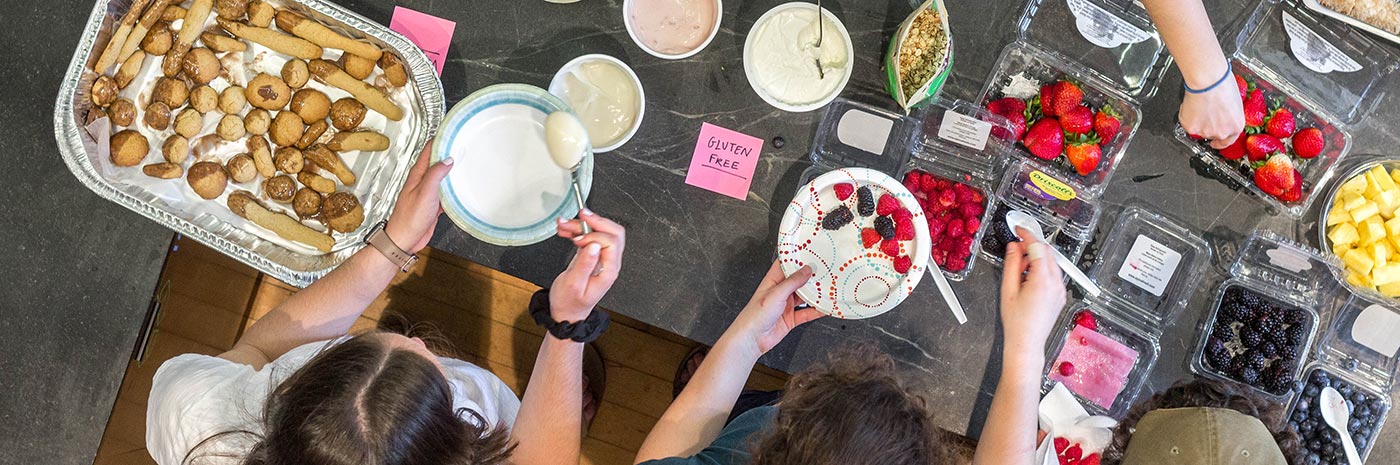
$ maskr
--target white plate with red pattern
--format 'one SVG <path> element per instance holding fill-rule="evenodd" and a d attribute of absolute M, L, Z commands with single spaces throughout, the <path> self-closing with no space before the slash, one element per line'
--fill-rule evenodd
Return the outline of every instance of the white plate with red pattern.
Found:
<path fill-rule="evenodd" d="M 796 292 L 806 303 L 828 315 L 845 319 L 862 319 L 882 314 L 896 307 L 913 291 L 924 274 L 932 247 L 927 224 L 914 196 L 898 181 L 879 171 L 863 168 L 843 168 L 828 172 L 814 179 L 800 189 L 788 206 L 779 227 L 777 253 L 783 273 L 788 276 L 805 265 L 812 268 L 815 277 Z M 858 203 L 859 193 L 853 193 L 843 200 L 838 197 L 835 187 L 842 184 L 868 188 L 875 203 L 886 194 L 898 203 L 887 204 L 908 212 L 907 220 L 896 220 L 904 215 L 895 213 L 862 215 Z M 911 236 L 906 229 L 898 235 L 867 247 L 862 237 L 862 229 L 875 229 L 876 219 L 882 216 L 909 225 L 897 227 L 913 229 Z M 852 219 L 833 230 L 822 225 L 827 217 L 843 206 L 850 210 Z M 893 257 L 883 251 L 887 240 L 898 244 L 898 255 Z M 908 269 L 901 272 L 895 264 L 907 260 Z"/>

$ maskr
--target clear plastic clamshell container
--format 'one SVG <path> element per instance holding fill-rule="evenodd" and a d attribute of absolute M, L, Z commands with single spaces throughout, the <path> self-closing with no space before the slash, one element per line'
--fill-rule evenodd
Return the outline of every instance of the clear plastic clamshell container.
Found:
<path fill-rule="evenodd" d="M 1007 242 L 1018 240 L 1005 221 L 1005 214 L 1012 209 L 1024 211 L 1039 221 L 1048 241 L 1072 261 L 1077 262 L 1092 239 L 1101 213 L 1097 198 L 1089 195 L 1083 186 L 1046 172 L 1042 165 L 1024 159 L 1012 164 L 1003 175 L 994 200 L 988 206 L 992 216 L 983 225 L 987 230 L 981 239 L 981 256 L 996 266 L 1002 266 Z"/>
<path fill-rule="evenodd" d="M 1263 231 L 1250 236 L 1230 269 L 1231 278 L 1224 281 L 1217 290 L 1213 306 L 1203 323 L 1195 350 L 1189 363 L 1193 372 L 1211 378 L 1245 383 L 1272 400 L 1285 402 L 1290 396 L 1316 335 L 1321 313 L 1327 306 L 1324 302 L 1343 291 L 1338 280 L 1340 264 L 1336 259 L 1268 231 Z M 1264 359 L 1265 366 L 1254 368 L 1253 383 L 1242 372 L 1252 352 L 1258 352 Z M 1211 350 L 1223 350 L 1220 362 L 1212 361 Z M 1249 309 L 1248 313 L 1242 315 L 1231 309 L 1234 305 Z M 1213 339 L 1219 339 L 1224 349 L 1211 349 Z M 1253 333 L 1258 336 L 1252 343 L 1246 333 Z M 1265 350 L 1265 344 L 1272 344 L 1274 351 Z M 1271 384 L 1270 377 L 1278 379 Z"/>
<path fill-rule="evenodd" d="M 1101 295 L 1069 304 L 1050 340 L 1043 388 L 1046 392 L 1057 383 L 1063 383 L 1091 413 L 1121 417 L 1133 403 L 1158 358 L 1161 334 L 1184 309 L 1211 258 L 1211 248 L 1202 238 L 1176 222 L 1138 207 L 1128 207 L 1119 216 L 1091 273 L 1092 278 L 1104 291 Z M 1080 322 L 1081 312 L 1091 312 L 1094 323 L 1087 327 Z"/>
<path fill-rule="evenodd" d="M 980 226 L 973 235 L 972 249 L 966 261 L 966 267 L 957 271 L 943 270 L 950 280 L 961 280 L 970 274 L 990 212 L 998 169 L 1003 165 L 1008 148 L 1004 142 L 989 135 L 999 129 L 1005 131 L 1008 125 L 1004 119 L 965 101 L 938 99 L 917 109 L 912 115 L 904 115 L 868 105 L 838 98 L 828 106 L 816 132 L 811 155 L 813 166 L 802 174 L 800 186 L 830 170 L 846 167 L 864 167 L 884 172 L 902 181 L 909 172 L 918 170 L 944 180 L 965 184 L 980 193 L 984 198 Z"/>
<path fill-rule="evenodd" d="M 1080 175 L 1063 157 L 1050 161 L 1038 159 L 1019 145 L 1017 153 L 1053 171 L 1061 178 L 1073 179 L 1095 194 L 1102 192 L 1122 157 L 1141 120 L 1141 102 L 1154 95 L 1170 60 L 1161 37 L 1153 26 L 1144 8 L 1138 2 L 1119 0 L 1030 0 L 1020 19 L 1018 39 L 1003 50 L 977 101 L 984 106 L 993 100 L 1007 96 L 1038 91 L 1041 86 L 1065 77 L 1079 83 L 1092 108 L 1111 106 L 1121 117 L 1121 131 L 1111 140 L 1101 142 L 1102 154 L 1099 166 L 1087 175 Z"/>
<path fill-rule="evenodd" d="M 1297 130 L 1314 126 L 1322 132 L 1326 148 L 1313 159 L 1293 158 L 1303 179 L 1302 197 L 1298 201 L 1284 202 L 1266 193 L 1255 185 L 1247 157 L 1239 160 L 1226 160 L 1205 142 L 1195 140 L 1178 125 L 1175 137 L 1192 149 L 1195 155 L 1225 175 L 1227 183 L 1245 187 L 1268 205 L 1271 211 L 1284 213 L 1299 219 L 1320 192 L 1314 192 L 1333 175 L 1333 167 L 1351 148 L 1352 138 L 1350 131 L 1370 113 L 1386 94 L 1382 81 L 1400 65 L 1396 54 L 1345 25 L 1320 18 L 1312 12 L 1279 0 L 1261 0 L 1256 6 L 1236 22 L 1238 26 L 1222 34 L 1222 43 L 1230 59 L 1234 73 L 1261 89 L 1266 98 L 1278 98 L 1280 106 L 1294 114 Z"/>

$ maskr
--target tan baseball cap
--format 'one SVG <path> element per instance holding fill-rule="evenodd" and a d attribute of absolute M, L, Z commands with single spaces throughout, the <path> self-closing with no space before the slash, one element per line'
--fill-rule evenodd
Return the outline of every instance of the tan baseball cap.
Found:
<path fill-rule="evenodd" d="M 1124 455 L 1122 465 L 1156 465 L 1167 464 L 1190 465 L 1286 465 L 1286 461 L 1271 433 L 1259 419 L 1230 409 L 1197 407 L 1154 410 L 1144 415 L 1137 424 Z"/>

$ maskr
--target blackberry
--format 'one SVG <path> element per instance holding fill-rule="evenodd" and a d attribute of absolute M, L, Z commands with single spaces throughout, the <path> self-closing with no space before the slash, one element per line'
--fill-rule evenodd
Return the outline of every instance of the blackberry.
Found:
<path fill-rule="evenodd" d="M 1225 371 L 1232 374 L 1240 372 L 1248 366 L 1246 358 L 1244 355 L 1236 355 L 1231 359 L 1228 367 Z"/>
<path fill-rule="evenodd" d="M 1265 311 L 1263 312 L 1259 312 L 1251 323 L 1252 327 L 1263 335 L 1267 335 L 1273 332 L 1276 327 L 1278 322 L 1274 318 L 1271 311 Z"/>
<path fill-rule="evenodd" d="M 1262 371 L 1268 363 L 1268 359 L 1259 349 L 1253 349 L 1248 351 L 1244 355 L 1246 358 L 1247 366 L 1259 371 Z"/>
<path fill-rule="evenodd" d="M 1265 372 L 1263 381 L 1266 389 L 1276 394 L 1280 394 L 1289 391 L 1293 382 L 1293 376 L 1291 370 L 1284 364 L 1276 363 Z"/>
<path fill-rule="evenodd" d="M 883 239 L 888 240 L 893 239 L 896 234 L 895 226 L 893 220 L 885 216 L 880 216 L 875 219 L 874 224 L 874 228 L 880 235 Z"/>
<path fill-rule="evenodd" d="M 1279 348 L 1278 357 L 1290 364 L 1298 358 L 1298 350 L 1296 346 L 1290 345 L 1284 345 Z"/>
<path fill-rule="evenodd" d="M 1288 343 L 1296 346 L 1302 344 L 1306 338 L 1306 329 L 1303 324 L 1293 324 L 1286 329 Z"/>
<path fill-rule="evenodd" d="M 1231 340 L 1234 338 L 1235 334 L 1230 323 L 1222 321 L 1216 321 L 1212 329 L 1211 336 L 1224 340 Z"/>
<path fill-rule="evenodd" d="M 875 213 L 875 203 L 873 195 L 868 186 L 862 186 L 856 191 L 858 211 L 861 216 L 869 216 Z"/>
<path fill-rule="evenodd" d="M 1294 309 L 1285 313 L 1284 320 L 1287 324 L 1295 325 L 1303 325 L 1307 320 L 1307 316 L 1304 312 Z"/>
<path fill-rule="evenodd" d="M 1212 338 L 1208 340 L 1205 351 L 1206 360 L 1211 366 L 1222 370 L 1227 367 L 1231 359 L 1231 355 L 1222 339 Z"/>
<path fill-rule="evenodd" d="M 848 207 L 843 204 L 826 215 L 822 221 L 822 227 L 827 230 L 834 230 L 839 229 L 847 224 L 851 223 L 854 218 L 852 213 Z"/>
<path fill-rule="evenodd" d="M 1268 358 L 1272 358 L 1276 357 L 1278 353 L 1278 346 L 1271 341 L 1263 341 L 1257 349 L 1259 353 L 1263 354 L 1263 356 Z"/>
<path fill-rule="evenodd" d="M 1244 321 L 1251 316 L 1252 312 L 1249 308 L 1236 301 L 1235 301 L 1225 303 L 1222 307 L 1222 312 L 1235 321 Z"/>
<path fill-rule="evenodd" d="M 1238 301 L 1245 305 L 1245 306 L 1256 310 L 1264 308 L 1266 304 L 1261 295 L 1249 290 L 1241 288 L 1235 288 L 1238 292 Z"/>
<path fill-rule="evenodd" d="M 1005 221 L 1005 215 L 1011 209 L 1004 205 L 998 207 L 993 215 L 992 220 L 993 225 L 982 238 L 983 250 L 988 252 L 996 256 L 1004 256 L 1007 244 L 1018 240 L 1017 236 L 1010 228 Z"/>
<path fill-rule="evenodd" d="M 1244 346 L 1252 348 L 1258 346 L 1262 341 L 1262 335 L 1257 330 L 1252 327 L 1247 326 L 1240 329 L 1240 338 L 1241 342 Z"/>
<path fill-rule="evenodd" d="M 1259 372 L 1252 367 L 1246 366 L 1237 373 L 1238 377 L 1240 381 L 1250 385 L 1256 385 L 1259 380 Z"/>

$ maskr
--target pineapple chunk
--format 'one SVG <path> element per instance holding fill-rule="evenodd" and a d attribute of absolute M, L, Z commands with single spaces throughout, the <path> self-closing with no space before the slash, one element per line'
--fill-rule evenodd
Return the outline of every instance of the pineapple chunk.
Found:
<path fill-rule="evenodd" d="M 1366 198 L 1359 193 L 1347 193 L 1342 196 L 1343 206 L 1349 211 L 1360 207 L 1366 203 Z"/>
<path fill-rule="evenodd" d="M 1347 268 L 1359 274 L 1370 274 L 1375 264 L 1372 257 L 1358 249 L 1353 249 L 1346 252 L 1342 259 Z"/>
<path fill-rule="evenodd" d="M 1380 193 L 1378 197 L 1372 200 L 1377 204 L 1379 210 L 1379 214 L 1386 220 L 1393 218 L 1397 205 L 1400 205 L 1400 190 L 1388 190 Z"/>
<path fill-rule="evenodd" d="M 1369 171 L 1363 174 L 1367 184 L 1365 190 L 1364 188 L 1363 196 L 1369 199 L 1377 197 L 1382 190 L 1374 177 L 1372 172 Z"/>
<path fill-rule="evenodd" d="M 1383 191 L 1392 191 L 1397 189 L 1397 185 L 1393 178 L 1387 173 L 1384 167 L 1381 166 L 1377 166 L 1370 170 L 1370 172 L 1379 190 Z"/>
<path fill-rule="evenodd" d="M 1392 180 L 1397 181 L 1395 182 L 1400 183 L 1400 168 L 1396 168 L 1398 169 L 1393 169 L 1390 174 L 1392 178 Z"/>
<path fill-rule="evenodd" d="M 1353 244 L 1334 244 L 1332 250 L 1337 257 L 1341 257 L 1345 255 L 1345 253 L 1353 249 Z"/>
<path fill-rule="evenodd" d="M 1369 277 L 1365 275 L 1359 274 L 1354 271 L 1349 270 L 1346 278 L 1346 282 L 1354 286 L 1361 287 L 1371 287 L 1370 284 Z"/>
<path fill-rule="evenodd" d="M 1367 186 L 1367 182 L 1363 176 L 1357 176 L 1342 184 L 1340 188 L 1340 194 L 1346 194 L 1361 195 L 1365 190 Z M 1397 175 L 1400 175 L 1400 169 L 1396 170 Z"/>
<path fill-rule="evenodd" d="M 1351 216 L 1349 212 L 1340 207 L 1340 205 L 1335 205 L 1329 212 L 1326 219 L 1326 226 L 1332 226 L 1343 222 L 1347 222 L 1351 220 Z"/>
<path fill-rule="evenodd" d="M 1369 245 L 1387 238 L 1383 224 L 1378 217 L 1372 217 L 1361 224 L 1358 230 L 1358 234 L 1361 244 L 1365 245 Z"/>
<path fill-rule="evenodd" d="M 1385 222 L 1384 225 L 1386 229 L 1387 235 L 1394 239 L 1396 238 L 1400 238 L 1400 218 L 1395 218 Z"/>
<path fill-rule="evenodd" d="M 1387 264 L 1390 250 L 1387 241 L 1380 241 L 1370 245 L 1370 251 L 1374 261 L 1377 266 Z"/>
<path fill-rule="evenodd" d="M 1341 223 L 1335 227 L 1329 232 L 1328 237 L 1333 244 L 1340 245 L 1355 244 L 1359 239 L 1359 234 L 1357 228 L 1351 223 Z"/>
<path fill-rule="evenodd" d="M 1389 297 L 1400 297 L 1400 282 L 1396 282 L 1380 286 L 1376 289 L 1381 293 Z"/>
<path fill-rule="evenodd" d="M 1388 264 L 1372 269 L 1372 284 L 1379 286 L 1393 283 L 1400 282 L 1400 264 Z"/>
<path fill-rule="evenodd" d="M 1380 210 L 1378 205 L 1374 202 L 1366 201 L 1361 206 L 1350 210 L 1352 221 L 1356 223 L 1361 223 L 1378 214 Z"/>

